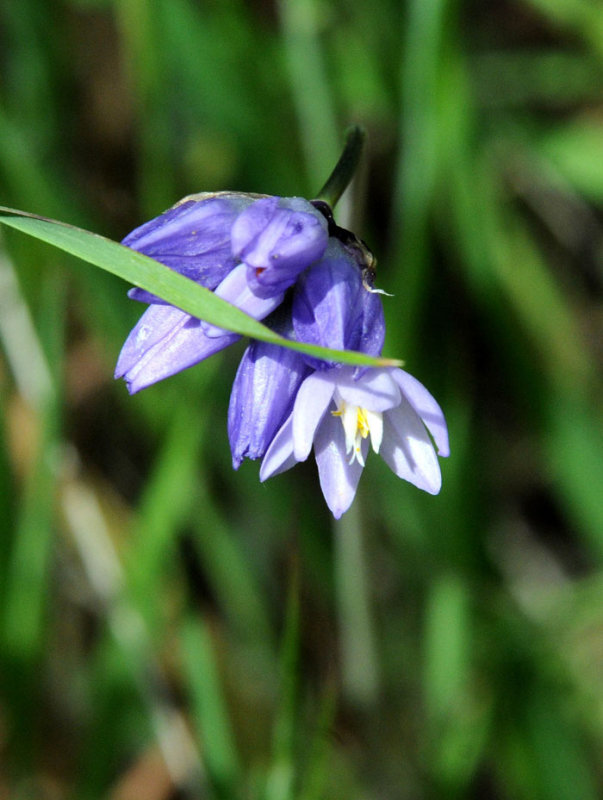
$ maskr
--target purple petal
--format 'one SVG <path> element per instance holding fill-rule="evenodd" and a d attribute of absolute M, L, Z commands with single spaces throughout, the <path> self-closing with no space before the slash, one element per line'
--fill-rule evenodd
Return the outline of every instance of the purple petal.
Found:
<path fill-rule="evenodd" d="M 357 350 L 376 357 L 382 353 L 385 337 L 385 321 L 381 296 L 377 293 L 369 292 L 363 285 L 360 297 L 361 311 L 360 315 L 361 321 L 353 330 L 348 332 L 348 341 L 346 349 Z M 366 367 L 357 367 L 355 371 L 355 378 L 365 373 Z"/>
<path fill-rule="evenodd" d="M 391 374 L 400 387 L 403 393 L 422 420 L 434 439 L 440 456 L 446 457 L 450 454 L 447 425 L 441 407 L 424 386 L 413 376 L 401 369 L 392 369 Z"/>
<path fill-rule="evenodd" d="M 247 265 L 247 279 L 253 291 L 264 296 L 285 291 L 295 280 L 298 274 L 323 255 L 328 241 L 327 223 L 324 217 L 307 201 L 301 198 L 284 198 L 272 197 L 258 200 L 239 215 L 232 228 L 232 252 L 235 258 Z"/>
<path fill-rule="evenodd" d="M 132 394 L 162 379 L 172 375 L 199 362 L 230 345 L 240 337 L 234 333 L 216 340 L 206 337 L 201 327 L 200 321 L 181 311 L 170 306 L 154 305 L 147 310 L 130 334 L 121 351 L 116 368 L 115 377 L 124 377 L 128 386 L 128 391 Z"/>
<path fill-rule="evenodd" d="M 277 433 L 267 450 L 261 465 L 259 477 L 262 482 L 275 475 L 283 472 L 289 469 L 297 463 L 293 451 L 292 422 L 292 415 L 290 415 Z"/>
<path fill-rule="evenodd" d="M 154 304 L 169 305 L 166 301 L 151 293 L 138 287 L 134 287 L 128 291 L 127 294 L 128 298 L 146 304 Z"/>
<path fill-rule="evenodd" d="M 360 268 L 339 242 L 331 240 L 324 257 L 299 277 L 296 285 L 292 313 L 295 335 L 301 341 L 332 348 L 358 350 L 376 355 L 381 351 L 385 330 L 380 296 L 367 291 L 362 284 L 362 274 Z M 317 369 L 327 369 L 331 364 L 306 356 L 307 362 Z"/>
<path fill-rule="evenodd" d="M 359 379 L 354 380 L 355 368 L 345 367 L 338 371 L 337 382 L 337 387 L 342 399 L 351 404 L 373 411 L 380 412 L 385 411 L 399 404 L 400 398 L 400 391 L 397 384 L 386 369 L 368 368 Z"/>
<path fill-rule="evenodd" d="M 214 288 L 238 262 L 233 256 L 231 246 L 231 229 L 236 218 L 243 209 L 253 202 L 253 198 L 243 194 L 226 193 L 214 195 L 200 195 L 187 198 L 159 216 L 139 227 L 126 236 L 122 243 L 127 246 L 153 258 L 210 289 Z M 140 294 L 143 290 L 134 290 L 132 297 L 146 302 L 147 294 Z"/>
<path fill-rule="evenodd" d="M 407 400 L 402 396 L 400 405 L 384 414 L 383 438 L 380 450 L 380 454 L 397 476 L 432 494 L 437 494 L 441 487 L 441 474 L 437 455 L 427 432 L 420 418 Z"/>
<path fill-rule="evenodd" d="M 346 452 L 343 427 L 339 419 L 330 415 L 325 415 L 317 432 L 314 445 L 316 460 L 318 468 L 321 488 L 328 506 L 335 518 L 339 519 L 344 512 L 348 510 L 354 498 L 363 468 L 355 459 L 350 465 L 349 458 Z M 369 446 L 366 440 L 362 444 Z"/>
<path fill-rule="evenodd" d="M 133 368 L 147 351 L 172 332 L 176 326 L 184 324 L 189 316 L 182 311 L 171 306 L 152 306 L 146 310 L 128 336 L 121 350 L 116 366 L 114 375 L 116 379 L 124 376 L 126 372 Z"/>
<path fill-rule="evenodd" d="M 292 312 L 294 329 L 298 340 L 310 343 L 340 349 L 345 347 L 350 318 L 356 316 L 361 279 L 360 273 L 355 264 L 346 256 L 342 246 L 337 242 L 331 241 L 326 254 L 321 260 L 300 277 L 296 286 Z"/>
<path fill-rule="evenodd" d="M 254 459 L 262 457 L 275 434 L 291 411 L 297 391 L 309 369 L 299 354 L 291 350 L 263 342 L 253 341 L 246 350 L 239 366 L 231 394 L 228 415 L 228 429 L 234 469 L 237 469 L 244 457 Z"/>
<path fill-rule="evenodd" d="M 295 402 L 293 418 L 293 429 L 294 449 L 296 460 L 301 461 L 306 460 L 310 452 L 316 431 L 332 399 L 335 388 L 335 383 L 331 374 L 325 372 L 311 374 L 302 384 L 298 392 Z"/>
<path fill-rule="evenodd" d="M 226 300 L 249 315 L 258 320 L 264 319 L 281 303 L 283 298 L 282 294 L 265 298 L 259 297 L 251 291 L 246 279 L 246 270 L 245 265 L 241 264 L 228 274 L 215 290 L 216 296 Z M 203 321 L 203 325 L 206 335 L 212 338 L 228 335 L 228 331 L 219 327 Z"/>

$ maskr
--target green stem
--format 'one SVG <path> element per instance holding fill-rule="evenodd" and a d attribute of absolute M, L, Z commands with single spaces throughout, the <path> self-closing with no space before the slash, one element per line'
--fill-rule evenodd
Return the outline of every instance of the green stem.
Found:
<path fill-rule="evenodd" d="M 346 130 L 346 142 L 342 153 L 333 171 L 318 195 L 316 199 L 327 202 L 333 209 L 352 179 L 359 163 L 366 137 L 364 129 L 355 125 Z"/>

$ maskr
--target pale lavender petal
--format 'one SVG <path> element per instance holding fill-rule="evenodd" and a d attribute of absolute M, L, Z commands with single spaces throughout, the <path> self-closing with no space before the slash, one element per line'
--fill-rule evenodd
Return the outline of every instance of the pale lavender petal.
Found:
<path fill-rule="evenodd" d="M 384 414 L 383 438 L 380 450 L 380 454 L 397 476 L 432 494 L 437 494 L 441 487 L 441 475 L 439 463 L 435 450 L 423 423 L 408 401 L 402 396 L 400 405 Z"/>
<path fill-rule="evenodd" d="M 335 384 L 331 373 L 314 373 L 304 380 L 298 392 L 294 407 L 293 418 L 293 435 L 295 456 L 297 461 L 303 461 L 307 459 L 311 449 L 317 427 L 326 412 L 334 394 Z"/>
<path fill-rule="evenodd" d="M 122 377 L 126 380 L 128 391 L 132 394 L 199 362 L 230 345 L 240 337 L 234 333 L 216 340 L 206 337 L 198 320 L 173 307 L 156 305 L 149 308 L 129 336 L 119 357 L 115 377 Z"/>
<path fill-rule="evenodd" d="M 439 456 L 448 457 L 450 452 L 447 425 L 441 408 L 437 402 L 424 386 L 413 376 L 401 369 L 391 369 L 391 375 L 400 387 L 404 395 L 421 418 L 431 434 L 436 444 Z"/>
<path fill-rule="evenodd" d="M 246 350 L 240 363 L 231 393 L 228 415 L 228 431 L 233 461 L 233 466 L 236 470 L 244 458 L 256 459 L 262 457 L 275 434 L 291 412 L 297 391 L 309 369 L 299 354 L 289 349 L 254 340 Z"/>
<path fill-rule="evenodd" d="M 368 368 L 359 379 L 354 380 L 354 368 L 346 367 L 339 370 L 337 378 L 337 388 L 343 400 L 347 403 L 368 409 L 372 411 L 381 412 L 394 407 L 400 402 L 400 390 L 397 384 L 391 376 L 389 370 L 377 368 Z"/>
<path fill-rule="evenodd" d="M 350 465 L 349 458 L 346 452 L 343 427 L 339 419 L 330 415 L 325 415 L 316 435 L 314 446 L 321 488 L 328 506 L 335 518 L 339 519 L 344 512 L 348 510 L 355 496 L 359 480 L 363 469 L 362 465 L 355 460 Z M 368 447 L 368 441 L 364 440 L 363 444 L 364 456 Z"/>
<path fill-rule="evenodd" d="M 153 304 L 168 305 L 168 303 L 154 294 L 138 287 L 134 287 L 127 291 L 128 298 L 146 304 Z"/>
<path fill-rule="evenodd" d="M 144 354 L 175 329 L 179 325 L 186 323 L 190 316 L 179 309 L 169 306 L 158 306 L 150 306 L 142 315 L 137 323 L 128 336 L 121 350 L 115 369 L 114 378 L 121 378 L 129 370 L 134 367 Z"/>
<path fill-rule="evenodd" d="M 225 277 L 215 290 L 215 295 L 229 302 L 257 320 L 265 319 L 282 301 L 283 295 L 276 295 L 266 298 L 259 297 L 251 291 L 246 278 L 246 268 L 244 264 L 240 264 Z M 203 321 L 203 326 L 207 336 L 211 338 L 229 335 L 229 331 Z"/>
<path fill-rule="evenodd" d="M 251 253 L 255 245 L 269 226 L 279 206 L 279 197 L 273 196 L 257 200 L 251 204 L 246 213 L 239 215 L 238 219 L 231 232 L 231 248 L 234 256 L 239 262 L 243 261 L 246 255 Z"/>
<path fill-rule="evenodd" d="M 293 451 L 292 420 L 292 415 L 290 415 L 274 438 L 267 450 L 261 465 L 259 476 L 262 482 L 273 476 L 281 473 L 289 469 L 297 463 Z"/>

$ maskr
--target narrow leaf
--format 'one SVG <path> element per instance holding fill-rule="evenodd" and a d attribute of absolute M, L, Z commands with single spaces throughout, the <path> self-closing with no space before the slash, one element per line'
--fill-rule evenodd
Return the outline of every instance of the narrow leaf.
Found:
<path fill-rule="evenodd" d="M 158 296 L 167 302 L 191 315 L 244 336 L 265 341 L 325 359 L 343 363 L 373 366 L 396 366 L 402 364 L 399 360 L 373 357 L 358 352 L 334 350 L 285 339 L 245 313 L 198 284 L 153 259 L 109 239 L 74 226 L 0 206 L 0 212 L 14 216 L 0 216 L 0 222 L 47 243 L 118 276 L 132 284 Z"/>

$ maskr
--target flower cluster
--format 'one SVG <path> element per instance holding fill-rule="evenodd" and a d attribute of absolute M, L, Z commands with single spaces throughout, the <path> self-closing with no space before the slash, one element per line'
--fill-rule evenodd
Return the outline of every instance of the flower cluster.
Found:
<path fill-rule="evenodd" d="M 380 294 L 372 289 L 372 260 L 364 245 L 352 234 L 336 225 L 327 204 L 300 199 L 226 193 L 193 195 L 131 233 L 122 242 L 194 280 L 283 335 L 329 348 L 353 350 L 380 356 L 386 331 Z M 323 361 L 275 345 L 253 340 L 245 350 L 233 384 L 228 415 L 228 433 L 235 470 L 244 458 L 261 459 L 260 480 L 264 480 L 308 458 L 313 447 L 323 493 L 332 514 L 338 519 L 351 505 L 370 445 L 398 475 L 434 495 L 442 485 L 438 457 L 449 455 L 447 431 L 443 413 L 434 399 L 416 379 L 401 369 L 353 367 Z M 125 341 L 114 375 L 125 379 L 130 393 L 135 392 L 207 358 L 241 337 L 195 318 L 140 289 L 132 289 L 128 296 L 150 305 Z"/>

